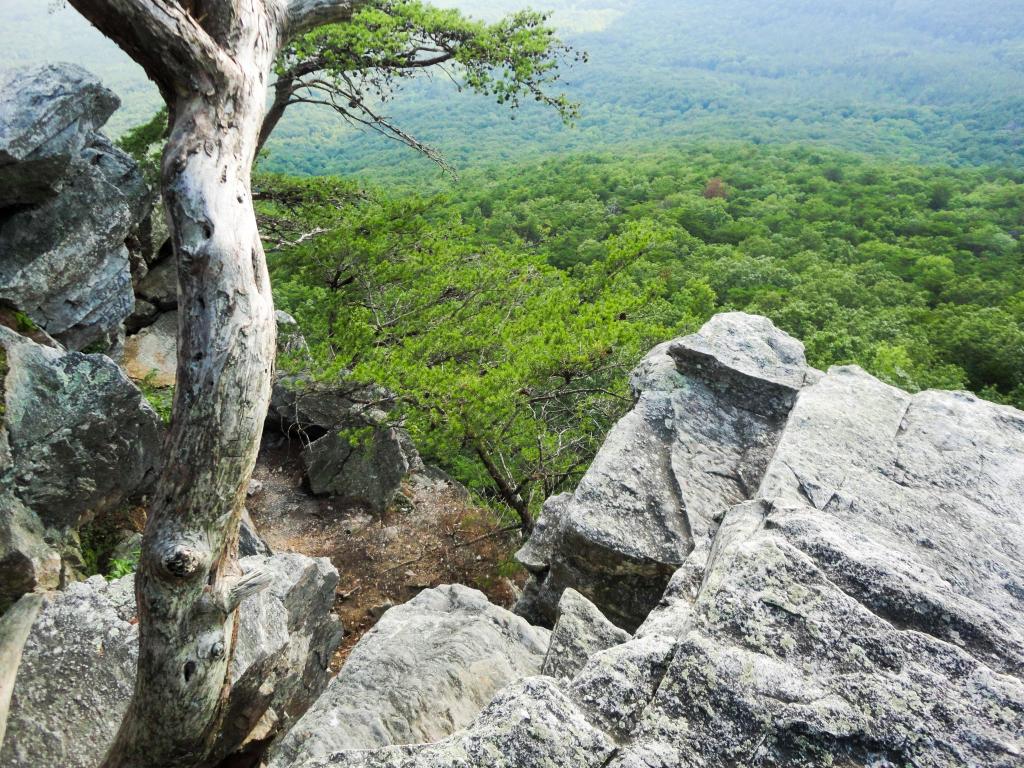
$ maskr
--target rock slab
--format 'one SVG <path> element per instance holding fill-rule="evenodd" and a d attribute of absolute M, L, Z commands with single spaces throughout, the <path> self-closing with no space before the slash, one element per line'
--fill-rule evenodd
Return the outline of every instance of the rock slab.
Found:
<path fill-rule="evenodd" d="M 425 590 L 408 603 L 391 608 L 354 649 L 342 670 L 311 709 L 273 749 L 269 761 L 270 768 L 291 765 L 300 760 L 323 758 L 343 749 L 363 750 L 394 745 L 437 741 L 467 726 L 501 688 L 540 672 L 550 633 L 488 602 L 483 593 L 458 585 Z"/>
<path fill-rule="evenodd" d="M 728 507 L 751 496 L 760 480 L 798 392 L 819 375 L 805 363 L 803 345 L 763 318 L 740 313 L 716 315 L 697 333 L 655 348 L 631 375 L 637 404 L 613 429 L 574 493 L 548 499 L 535 532 L 516 558 L 534 575 L 516 609 L 535 623 L 553 624 L 562 590 L 570 586 L 583 594 L 617 625 L 631 631 L 639 626 L 659 600 L 670 578 L 693 550 L 704 551 Z"/>
<path fill-rule="evenodd" d="M 99 576 L 70 585 L 65 592 L 49 593 L 24 643 L 14 687 L 5 740 L 0 748 L 0 763 L 7 768 L 33 768 L 43 764 L 67 768 L 96 768 L 112 742 L 134 689 L 138 639 L 132 575 L 109 583 Z M 258 723 L 267 718 L 279 726 L 298 716 L 327 684 L 329 658 L 341 640 L 341 624 L 329 613 L 338 576 L 326 559 L 315 560 L 298 555 L 283 555 L 270 558 L 247 558 L 241 561 L 243 571 L 258 566 L 269 569 L 275 578 L 270 588 L 242 604 L 232 675 L 233 691 L 228 703 L 227 725 L 222 742 L 215 747 L 214 757 L 222 757 L 239 746 Z"/>

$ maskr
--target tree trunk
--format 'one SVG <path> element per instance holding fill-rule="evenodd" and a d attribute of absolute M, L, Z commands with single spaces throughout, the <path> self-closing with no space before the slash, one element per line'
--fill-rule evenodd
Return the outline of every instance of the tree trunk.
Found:
<path fill-rule="evenodd" d="M 358 0 L 68 0 L 84 16 L 139 63 L 162 91 L 173 127 L 162 163 L 162 188 L 177 265 L 179 304 L 177 382 L 165 464 L 154 493 L 135 582 L 140 638 L 138 669 L 133 699 L 102 768 L 193 768 L 211 763 L 225 710 L 236 631 L 236 609 L 242 600 L 267 584 L 262 573 L 238 574 L 237 541 L 241 511 L 269 400 L 276 331 L 269 278 L 251 199 L 251 171 L 263 121 L 271 68 L 283 42 L 318 25 L 348 21 Z"/>
<path fill-rule="evenodd" d="M 192 766 L 204 764 L 219 732 L 235 636 L 235 611 L 241 599 L 261 586 L 260 575 L 238 581 L 237 535 L 246 486 L 254 465 L 269 398 L 276 332 L 270 284 L 250 194 L 251 170 L 264 113 L 265 83 L 273 58 L 265 53 L 242 68 L 240 77 L 222 79 L 210 94 L 191 93 L 171 103 L 172 129 L 163 162 L 163 191 L 178 269 L 179 309 L 177 380 L 166 462 L 154 493 L 135 584 L 140 624 L 140 653 L 134 699 L 104 766 Z"/>

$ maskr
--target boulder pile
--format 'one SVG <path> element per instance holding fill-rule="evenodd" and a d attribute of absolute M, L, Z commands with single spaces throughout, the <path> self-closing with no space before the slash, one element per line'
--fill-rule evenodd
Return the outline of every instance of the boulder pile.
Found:
<path fill-rule="evenodd" d="M 132 575 L 110 582 L 97 576 L 45 596 L 42 607 L 27 617 L 29 626 L 20 657 L 0 759 L 0 765 L 11 768 L 51 765 L 67 768 L 95 768 L 113 742 L 134 688 L 139 637 Z M 264 739 L 301 715 L 327 685 L 329 660 L 343 637 L 341 625 L 331 612 L 338 575 L 329 561 L 292 554 L 241 559 L 243 573 L 258 566 L 274 575 L 271 587 L 242 603 L 232 669 L 232 692 L 227 703 L 226 728 L 210 756 L 214 762 L 239 748 L 249 739 Z M 38 600 L 33 594 L 24 600 Z"/>
<path fill-rule="evenodd" d="M 445 738 L 389 726 L 370 744 L 343 717 L 317 716 L 315 727 L 293 732 L 303 748 L 277 751 L 273 768 L 415 768 L 572 766 L 576 768 L 676 768 L 692 765 L 1020 766 L 1024 760 L 1024 413 L 959 392 L 904 393 L 851 366 L 816 372 L 805 363 L 802 346 L 763 318 L 728 313 L 712 319 L 700 332 L 654 349 L 633 375 L 637 405 L 616 427 L 575 493 L 552 499 L 520 557 L 534 576 L 518 608 L 532 620 L 555 625 L 538 675 L 526 670 L 505 685 L 467 724 L 464 712 Z M 392 710 L 355 683 L 368 672 L 361 664 L 344 670 L 310 712 L 342 713 L 366 703 L 365 721 Z M 387 679 L 391 634 L 371 632 L 353 652 Z M 473 656 L 441 647 L 423 650 L 423 659 L 444 658 L 453 679 L 473 672 Z M 405 725 L 433 717 L 433 702 L 410 695 L 396 721 Z M 413 690 L 436 674 L 424 661 L 423 670 L 402 668 L 400 690 Z"/>
<path fill-rule="evenodd" d="M 0 77 L 0 303 L 17 309 L 70 349 L 108 349 L 117 344 L 124 321 L 135 309 L 128 240 L 149 213 L 153 202 L 137 164 L 98 131 L 119 105 L 119 99 L 87 71 L 71 64 L 49 64 L 12 70 Z"/>

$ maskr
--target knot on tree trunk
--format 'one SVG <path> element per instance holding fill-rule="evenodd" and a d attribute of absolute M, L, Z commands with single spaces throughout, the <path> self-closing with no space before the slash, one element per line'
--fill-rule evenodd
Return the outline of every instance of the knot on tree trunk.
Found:
<path fill-rule="evenodd" d="M 162 567 L 171 576 L 178 579 L 186 579 L 200 572 L 203 567 L 202 557 L 195 551 L 185 546 L 178 545 L 174 547 L 161 558 Z"/>

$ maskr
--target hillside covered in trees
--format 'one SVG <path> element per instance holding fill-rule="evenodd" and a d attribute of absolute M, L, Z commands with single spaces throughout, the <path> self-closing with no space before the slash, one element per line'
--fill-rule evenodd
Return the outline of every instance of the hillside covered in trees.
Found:
<path fill-rule="evenodd" d="M 0 449 L 0 765 L 16 768 L 475 768 L 778 765 L 1019 765 L 1024 727 L 1024 6 L 1017 0 L 719 0 L 543 0 L 535 11 L 514 0 L 0 0 Z"/>
<path fill-rule="evenodd" d="M 1024 188 L 1021 173 L 919 166 L 806 147 L 773 147 L 738 144 L 675 145 L 651 152 L 592 153 L 468 172 L 454 192 L 425 197 L 332 179 L 260 178 L 264 223 L 278 304 L 298 318 L 327 378 L 344 371 L 405 393 L 403 412 L 429 454 L 470 485 L 502 495 L 494 479 L 506 473 L 535 503 L 573 482 L 585 468 L 598 438 L 629 403 L 625 373 L 654 343 L 695 329 L 715 312 L 735 309 L 764 315 L 806 343 L 809 362 L 820 368 L 851 362 L 906 390 L 968 388 L 994 400 L 1024 406 Z M 293 247 L 288 246 L 309 230 L 321 233 Z M 507 468 L 488 475 L 488 464 Z"/>
<path fill-rule="evenodd" d="M 434 146 L 463 171 L 485 162 L 516 161 L 535 155 L 682 140 L 739 139 L 759 143 L 801 141 L 930 163 L 1020 165 L 1024 147 L 1024 7 L 1012 0 L 989 0 L 968 4 L 942 0 L 865 0 L 855 3 L 802 0 L 693 0 L 551 0 L 529 4 L 555 13 L 552 19 L 568 42 L 589 54 L 588 64 L 565 70 L 561 86 L 582 108 L 574 129 L 565 128 L 555 113 L 527 103 L 510 122 L 508 110 L 484 96 L 456 95 L 452 82 L 440 73 L 403 82 L 395 98 L 380 109 L 411 134 Z M 111 126 L 122 131 L 151 115 L 160 101 L 139 68 L 62 3 L 22 3 L 0 0 L 0 41 L 10 65 L 66 58 L 96 70 L 127 102 Z M 430 163 L 413 155 L 401 155 L 388 140 L 357 131 L 326 109 L 299 106 L 290 112 L 274 135 L 262 167 L 274 172 L 360 175 L 400 182 L 414 176 L 420 184 L 436 175 Z M 439 4 L 492 20 L 524 6 L 510 1 L 479 3 L 449 0 Z"/>

